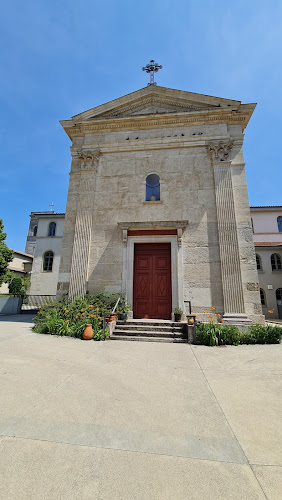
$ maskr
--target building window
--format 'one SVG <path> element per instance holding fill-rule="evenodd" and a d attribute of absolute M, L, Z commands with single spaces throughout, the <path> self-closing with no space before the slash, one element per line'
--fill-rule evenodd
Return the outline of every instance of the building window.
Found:
<path fill-rule="evenodd" d="M 278 230 L 281 234 L 282 232 L 282 216 L 278 216 L 277 219 Z"/>
<path fill-rule="evenodd" d="M 278 254 L 272 254 L 271 257 L 271 261 L 272 271 L 277 271 L 282 270 L 281 258 L 280 257 Z"/>
<path fill-rule="evenodd" d="M 276 295 L 277 305 L 282 305 L 282 288 L 278 288 L 276 291 Z"/>
<path fill-rule="evenodd" d="M 253 218 L 251 218 L 251 223 L 252 231 L 254 234 L 254 227 Z"/>
<path fill-rule="evenodd" d="M 160 180 L 158 175 L 156 174 L 151 174 L 147 176 L 146 181 L 146 201 L 159 201 L 160 199 Z"/>
<path fill-rule="evenodd" d="M 257 270 L 262 270 L 261 258 L 260 257 L 257 253 L 256 256 L 256 260 Z"/>
<path fill-rule="evenodd" d="M 37 231 L 38 227 L 36 224 L 33 229 L 33 236 L 36 236 L 37 235 Z"/>
<path fill-rule="evenodd" d="M 46 251 L 43 258 L 43 271 L 52 272 L 53 262 L 54 255 L 52 251 Z"/>
<path fill-rule="evenodd" d="M 260 289 L 260 293 L 261 305 L 265 306 L 266 305 L 265 294 L 264 290 L 262 289 Z"/>
<path fill-rule="evenodd" d="M 48 236 L 52 236 L 51 237 L 55 236 L 56 230 L 56 224 L 55 222 L 51 222 L 49 225 L 48 234 Z"/>

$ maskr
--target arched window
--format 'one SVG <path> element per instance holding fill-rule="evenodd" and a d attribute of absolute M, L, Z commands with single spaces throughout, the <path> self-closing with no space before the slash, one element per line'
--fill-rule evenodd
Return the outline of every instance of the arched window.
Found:
<path fill-rule="evenodd" d="M 271 261 L 272 271 L 275 271 L 282 270 L 281 258 L 280 257 L 278 254 L 272 254 L 271 257 Z"/>
<path fill-rule="evenodd" d="M 52 251 L 46 251 L 43 258 L 43 271 L 52 272 L 53 262 L 54 255 Z"/>
<path fill-rule="evenodd" d="M 38 227 L 36 224 L 33 229 L 33 236 L 36 236 L 37 235 L 37 231 Z"/>
<path fill-rule="evenodd" d="M 254 234 L 254 227 L 253 218 L 251 218 L 251 223 L 252 231 Z"/>
<path fill-rule="evenodd" d="M 278 216 L 277 219 L 278 230 L 281 234 L 282 230 L 282 216 Z"/>
<path fill-rule="evenodd" d="M 282 288 L 278 288 L 276 291 L 276 295 L 277 305 L 282 305 Z"/>
<path fill-rule="evenodd" d="M 56 224 L 55 222 L 51 222 L 49 225 L 48 234 L 48 236 L 52 236 L 51 237 L 55 236 L 56 230 Z"/>
<path fill-rule="evenodd" d="M 256 260 L 257 270 L 262 270 L 261 258 L 260 257 L 257 253 L 256 256 Z"/>
<path fill-rule="evenodd" d="M 147 176 L 146 181 L 146 201 L 159 201 L 160 199 L 160 180 L 158 175 L 156 174 L 151 174 Z"/>
<path fill-rule="evenodd" d="M 265 293 L 263 289 L 260 289 L 260 293 L 261 305 L 265 306 L 266 304 Z"/>

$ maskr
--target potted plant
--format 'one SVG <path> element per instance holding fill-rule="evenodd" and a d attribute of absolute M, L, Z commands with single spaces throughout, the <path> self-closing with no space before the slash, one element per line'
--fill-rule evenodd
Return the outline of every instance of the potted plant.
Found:
<path fill-rule="evenodd" d="M 183 310 L 179 308 L 175 308 L 174 313 L 175 318 L 175 322 L 179 322 L 181 321 L 182 313 L 183 315 Z"/>
<path fill-rule="evenodd" d="M 118 319 L 122 321 L 126 321 L 128 316 L 128 312 L 130 311 L 130 305 L 128 304 L 124 301 L 119 306 L 117 310 L 118 314 Z"/>

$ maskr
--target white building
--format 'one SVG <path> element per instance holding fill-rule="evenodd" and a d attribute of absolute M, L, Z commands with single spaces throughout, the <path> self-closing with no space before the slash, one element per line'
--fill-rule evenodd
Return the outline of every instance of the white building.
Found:
<path fill-rule="evenodd" d="M 30 215 L 30 222 L 26 245 L 26 250 L 33 255 L 33 264 L 31 278 L 30 295 L 56 295 L 61 251 L 62 240 L 64 228 L 64 213 L 48 212 L 32 212 Z"/>
<path fill-rule="evenodd" d="M 282 206 L 257 206 L 251 208 L 251 213 L 253 230 L 253 234 L 255 246 L 257 267 L 259 279 L 262 308 L 266 318 L 273 319 L 278 318 L 282 319 Z"/>

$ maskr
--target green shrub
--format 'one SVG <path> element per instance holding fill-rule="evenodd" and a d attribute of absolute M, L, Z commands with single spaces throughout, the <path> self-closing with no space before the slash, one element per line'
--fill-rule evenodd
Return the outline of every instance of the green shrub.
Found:
<path fill-rule="evenodd" d="M 9 287 L 9 293 L 15 295 L 24 294 L 25 292 L 25 290 L 23 286 L 23 280 L 19 277 L 14 277 L 9 284 L 8 289 Z"/>
<path fill-rule="evenodd" d="M 278 326 L 263 326 L 259 324 L 255 324 L 250 326 L 246 332 L 241 332 L 240 339 L 240 344 L 273 344 L 280 343 L 282 336 L 282 328 Z"/>
<path fill-rule="evenodd" d="M 197 344 L 211 346 L 249 344 L 264 344 L 266 343 L 271 344 L 280 343 L 282 336 L 282 328 L 278 326 L 263 326 L 259 324 L 249 326 L 248 331 L 240 331 L 235 325 L 224 325 L 211 322 L 207 324 L 201 323 L 197 325 L 196 336 Z"/>
<path fill-rule="evenodd" d="M 93 338 L 96 340 L 104 340 L 106 335 L 103 329 L 103 315 L 111 311 L 114 307 L 119 294 L 99 294 L 94 296 L 86 295 L 83 297 L 63 300 L 62 302 L 50 302 L 42 307 L 34 319 L 33 331 L 38 333 L 65 336 L 70 336 L 80 338 L 87 324 L 91 324 L 93 329 Z"/>

